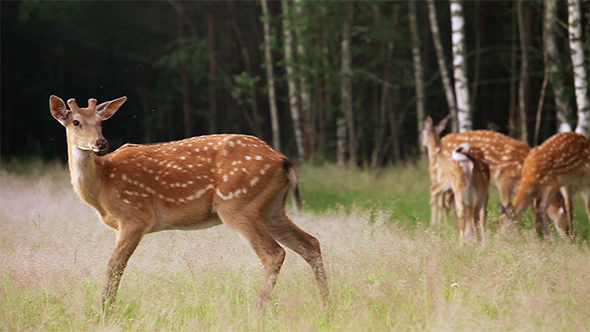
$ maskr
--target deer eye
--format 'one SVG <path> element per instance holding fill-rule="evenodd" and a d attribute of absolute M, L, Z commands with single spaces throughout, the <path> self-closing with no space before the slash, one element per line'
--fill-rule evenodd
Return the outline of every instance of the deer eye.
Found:
<path fill-rule="evenodd" d="M 75 126 L 79 126 L 79 124 L 80 124 L 78 120 L 73 120 L 74 127 Z"/>

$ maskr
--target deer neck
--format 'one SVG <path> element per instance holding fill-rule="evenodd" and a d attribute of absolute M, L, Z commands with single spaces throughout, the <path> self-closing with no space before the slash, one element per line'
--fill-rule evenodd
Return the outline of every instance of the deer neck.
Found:
<path fill-rule="evenodd" d="M 441 149 L 441 142 L 439 137 L 436 137 L 439 135 L 432 134 L 428 136 L 427 147 L 428 158 L 430 166 L 434 166 L 437 162 L 438 155 Z"/>
<path fill-rule="evenodd" d="M 74 190 L 82 199 L 90 205 L 98 209 L 99 207 L 98 201 L 99 191 L 101 187 L 99 181 L 99 176 L 97 166 L 97 161 L 102 158 L 95 155 L 95 153 L 89 150 L 83 150 L 68 143 L 68 161 L 71 179 Z"/>

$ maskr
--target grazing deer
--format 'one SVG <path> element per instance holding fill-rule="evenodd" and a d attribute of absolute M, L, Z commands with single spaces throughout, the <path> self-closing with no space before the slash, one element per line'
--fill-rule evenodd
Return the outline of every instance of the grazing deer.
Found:
<path fill-rule="evenodd" d="M 485 227 L 487 211 L 488 194 L 488 190 L 490 183 L 490 168 L 481 149 L 471 146 L 467 143 L 463 143 L 455 148 L 452 153 L 452 162 L 448 170 L 451 178 L 456 211 L 460 235 L 460 241 L 463 245 L 470 235 L 475 232 L 479 241 L 483 245 L 485 241 Z M 446 185 L 442 182 L 432 187 L 435 194 L 441 194 Z"/>
<path fill-rule="evenodd" d="M 532 149 L 524 161 L 521 179 L 512 203 L 506 207 L 500 206 L 504 219 L 509 219 L 516 223 L 520 222 L 522 216 L 528 207 L 532 205 L 536 231 L 538 235 L 548 238 L 549 234 L 545 212 L 550 204 L 550 199 L 554 197 L 561 187 L 563 193 L 567 218 L 567 223 L 557 230 L 568 236 L 573 236 L 571 201 L 574 191 L 581 191 L 590 222 L 590 139 L 580 134 L 572 132 L 566 132 L 553 135 L 540 145 Z"/>
<path fill-rule="evenodd" d="M 446 191 L 450 190 L 452 180 L 447 169 L 451 166 L 451 158 L 452 152 L 459 144 L 468 143 L 481 148 L 490 167 L 490 183 L 498 189 L 501 203 L 505 206 L 510 203 L 511 195 L 515 192 L 519 182 L 523 163 L 530 149 L 528 145 L 501 133 L 488 130 L 477 130 L 460 133 L 451 133 L 440 138 L 440 134 L 445 128 L 449 116 L 442 120 L 435 127 L 431 118 L 426 116 L 422 140 L 428 150 L 429 164 L 429 172 L 431 179 L 432 187 L 442 182 Z M 558 225 L 563 225 L 567 223 L 567 217 L 564 212 L 563 201 L 556 197 L 547 211 L 552 220 Z M 436 225 L 439 219 L 438 210 L 444 192 L 434 194 L 431 187 L 431 225 Z"/>
<path fill-rule="evenodd" d="M 51 95 L 49 103 L 51 113 L 66 129 L 69 167 L 74 190 L 83 200 L 96 209 L 105 224 L 117 230 L 116 245 L 107 267 L 106 284 L 100 297 L 103 309 L 114 302 L 119 283 L 128 260 L 145 234 L 170 229 L 203 229 L 224 223 L 245 238 L 262 262 L 266 274 L 256 306 L 258 311 L 264 308 L 273 289 L 285 256 L 285 251 L 276 241 L 280 242 L 303 257 L 313 269 L 323 300 L 327 302 L 329 293 L 318 240 L 296 226 L 285 213 L 285 200 L 290 189 L 300 205 L 297 170 L 290 160 L 258 138 L 245 135 L 213 135 L 190 138 L 178 141 L 145 145 L 127 144 L 104 157 L 96 154 L 107 149 L 107 141 L 101 131 L 101 122 L 112 117 L 125 101 L 126 96 L 97 105 L 96 99 L 89 99 L 87 108 L 79 107 L 74 99 L 68 100 L 69 110 L 60 98 Z"/>

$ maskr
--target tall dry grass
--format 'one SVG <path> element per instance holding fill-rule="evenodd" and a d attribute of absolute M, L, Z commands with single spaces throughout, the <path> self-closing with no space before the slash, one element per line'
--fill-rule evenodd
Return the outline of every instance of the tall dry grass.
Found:
<path fill-rule="evenodd" d="M 551 244 L 538 241 L 530 229 L 501 236 L 489 231 L 486 247 L 459 246 L 455 227 L 449 222 L 434 232 L 420 224 L 410 228 L 393 216 L 396 211 L 340 207 L 317 213 L 305 212 L 295 220 L 300 226 L 320 239 L 325 257 L 332 297 L 332 307 L 323 310 L 310 269 L 300 257 L 289 250 L 269 308 L 259 320 L 252 313 L 262 278 L 262 266 L 250 248 L 225 226 L 193 232 L 171 231 L 147 235 L 131 259 L 122 281 L 116 307 L 106 317 L 97 311 L 98 295 L 102 286 L 104 270 L 114 244 L 115 232 L 101 224 L 93 210 L 81 202 L 72 192 L 66 169 L 58 165 L 41 164 L 25 171 L 21 167 L 0 169 L 0 330 L 82 330 L 115 331 L 121 330 L 296 331 L 378 331 L 386 330 L 479 331 L 586 331 L 590 325 L 590 253 L 587 245 L 558 240 Z M 428 207 L 416 214 L 427 217 Z M 408 189 L 409 195 L 418 195 Z"/>

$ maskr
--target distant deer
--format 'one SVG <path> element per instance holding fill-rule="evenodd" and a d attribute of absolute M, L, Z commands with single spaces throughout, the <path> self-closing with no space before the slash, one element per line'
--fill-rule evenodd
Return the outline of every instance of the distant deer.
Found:
<path fill-rule="evenodd" d="M 565 204 L 565 211 L 567 215 L 567 223 L 558 228 L 559 232 L 569 236 L 573 236 L 572 217 L 572 196 L 575 191 L 581 191 L 590 223 L 590 139 L 580 134 L 572 132 L 565 132 L 553 135 L 540 145 L 532 149 L 525 159 L 522 170 L 522 176 L 512 203 L 505 207 L 501 205 L 500 209 L 503 213 L 503 218 L 511 220 L 518 223 L 528 207 L 532 205 L 535 224 L 535 228 L 539 236 L 549 237 L 547 220 L 545 213 L 552 199 L 561 188 Z"/>
<path fill-rule="evenodd" d="M 487 211 L 488 194 L 488 190 L 490 183 L 490 168 L 481 149 L 473 147 L 466 143 L 463 143 L 453 150 L 452 157 L 453 161 L 449 167 L 449 172 L 451 180 L 460 235 L 460 243 L 465 243 L 469 236 L 475 232 L 482 246 L 485 242 L 485 227 Z M 433 192 L 440 194 L 444 190 L 445 184 L 441 183 L 432 187 Z"/>
<path fill-rule="evenodd" d="M 424 129 L 422 135 L 422 144 L 428 148 L 429 172 L 431 178 L 432 186 L 439 185 L 447 191 L 451 190 L 452 181 L 448 169 L 451 165 L 451 156 L 454 149 L 463 142 L 476 146 L 482 150 L 490 168 L 490 184 L 498 188 L 501 203 L 505 206 L 510 203 L 511 195 L 515 192 L 521 177 L 521 167 L 531 148 L 526 144 L 501 133 L 488 130 L 477 130 L 460 133 L 450 133 L 441 138 L 440 135 L 445 129 L 449 116 L 443 119 L 436 126 L 428 115 L 425 120 Z M 551 218 L 559 226 L 567 224 L 567 218 L 562 200 L 557 197 L 552 200 L 547 212 Z M 439 218 L 438 208 L 446 205 L 441 203 L 444 191 L 436 194 L 431 189 L 431 225 L 437 225 Z"/>
<path fill-rule="evenodd" d="M 301 204 L 298 188 L 298 173 L 291 161 L 258 138 L 245 135 L 213 135 L 190 138 L 178 141 L 145 145 L 127 144 L 104 157 L 96 154 L 107 149 L 107 141 L 101 131 L 101 122 L 112 117 L 127 99 L 123 97 L 97 105 L 96 99 L 89 99 L 87 108 L 79 107 L 74 99 L 68 100 L 69 110 L 62 99 L 52 95 L 49 100 L 51 114 L 66 128 L 69 169 L 74 190 L 86 203 L 95 208 L 105 224 L 117 230 L 116 244 L 106 271 L 106 284 L 99 298 L 103 309 L 114 302 L 119 283 L 128 260 L 145 234 L 170 229 L 203 229 L 224 223 L 245 238 L 262 262 L 265 272 L 264 282 L 256 304 L 257 311 L 264 308 L 273 289 L 285 256 L 285 251 L 276 241 L 280 242 L 303 257 L 312 268 L 324 302 L 328 301 L 329 293 L 318 240 L 296 226 L 285 213 L 285 202 L 289 190 L 292 190 L 297 203 Z"/>

